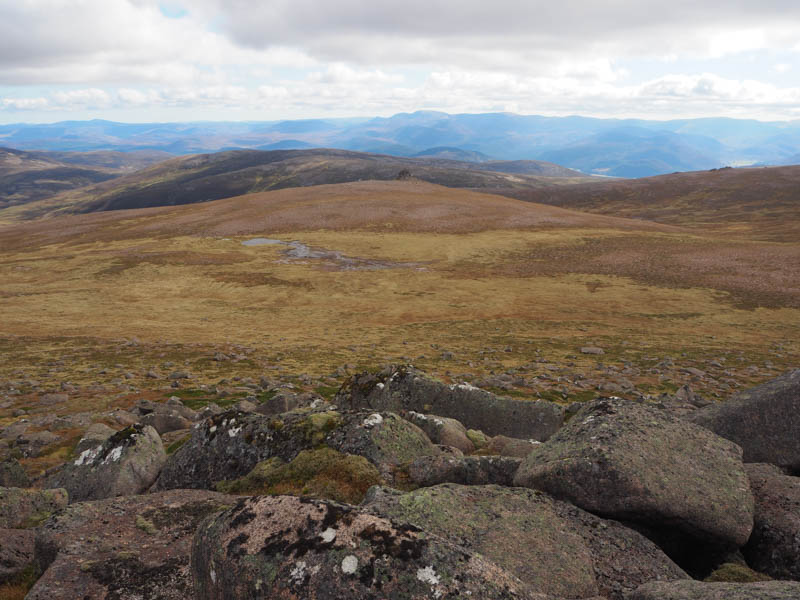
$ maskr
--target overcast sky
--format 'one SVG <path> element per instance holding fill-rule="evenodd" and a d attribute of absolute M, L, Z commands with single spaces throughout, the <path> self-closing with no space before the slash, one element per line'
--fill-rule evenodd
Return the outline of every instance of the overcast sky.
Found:
<path fill-rule="evenodd" d="M 428 109 L 453 113 L 506 111 L 526 114 L 661 118 L 726 116 L 772 120 L 800 119 L 800 0 L 547 0 L 403 0 L 19 0 L 0 0 L 0 123 L 102 118 L 124 121 L 253 120 L 319 117 L 374 116 Z"/>

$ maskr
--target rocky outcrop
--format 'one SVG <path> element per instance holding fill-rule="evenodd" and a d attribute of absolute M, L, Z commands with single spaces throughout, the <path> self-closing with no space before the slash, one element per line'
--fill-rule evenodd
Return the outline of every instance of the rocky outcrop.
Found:
<path fill-rule="evenodd" d="M 557 501 L 540 492 L 518 488 L 504 488 L 496 486 L 461 486 L 448 484 L 402 494 L 372 490 L 363 505 L 367 510 L 398 522 L 408 522 L 454 543 L 479 553 L 518 577 L 535 591 L 565 598 L 584 598 L 600 595 L 618 599 L 644 582 L 661 579 L 682 579 L 687 575 L 645 537 L 613 521 L 606 521 L 566 503 Z"/>
<path fill-rule="evenodd" d="M 54 489 L 44 490 L 0 487 L 0 528 L 24 528 L 36 526 L 47 518 L 54 512 L 66 506 L 68 502 L 68 495 L 65 489 Z"/>
<path fill-rule="evenodd" d="M 739 445 L 743 449 L 745 462 L 768 463 L 800 472 L 800 388 L 800 368 L 766 383 L 741 393 L 724 402 L 698 410 L 689 417 L 692 421 Z"/>
<path fill-rule="evenodd" d="M 588 403 L 551 439 L 535 448 L 524 460 L 515 477 L 515 484 L 542 490 L 596 514 L 616 519 L 637 522 L 656 528 L 677 529 L 697 539 L 737 548 L 747 543 L 753 524 L 753 500 L 741 459 L 741 448 L 702 428 L 645 405 L 616 398 L 603 398 Z"/>
<path fill-rule="evenodd" d="M 754 528 L 751 536 L 743 552 L 750 566 L 777 579 L 789 579 L 800 580 L 800 478 L 786 476 L 774 466 L 765 464 L 748 464 L 746 467 L 755 501 Z"/>
<path fill-rule="evenodd" d="M 525 458 L 540 442 L 532 440 L 525 440 L 499 435 L 490 439 L 487 445 L 487 450 L 492 453 L 497 455 L 521 458 Z"/>
<path fill-rule="evenodd" d="M 453 598 L 546 600 L 543 596 L 532 593 L 524 583 L 486 558 L 411 525 L 394 522 L 349 505 L 287 496 L 246 498 L 234 508 L 204 522 L 195 535 L 192 554 L 192 567 L 196 600 L 256 598 L 327 600 L 342 599 L 365 600 L 369 598 Z"/>
<path fill-rule="evenodd" d="M 73 504 L 43 525 L 37 534 L 35 554 L 37 565 L 44 573 L 25 598 L 29 600 L 73 600 L 80 598 L 183 600 L 193 597 L 193 586 L 189 568 L 192 537 L 199 522 L 205 517 L 234 505 L 238 499 L 214 492 L 191 490 L 177 490 L 162 493 Z"/>
<path fill-rule="evenodd" d="M 452 483 L 468 485 L 476 485 L 495 484 L 505 486 L 513 485 L 515 474 L 521 462 L 518 458 L 494 456 L 479 456 L 457 457 L 441 455 L 442 456 L 426 456 L 416 459 L 408 468 L 409 480 L 418 486 L 427 487 L 443 483 Z"/>
<path fill-rule="evenodd" d="M 10 529 L 0 528 L 0 585 L 10 581 L 18 577 L 34 562 L 34 547 L 35 531 L 24 529 Z"/>
<path fill-rule="evenodd" d="M 672 582 L 652 582 L 642 586 L 629 596 L 627 600 L 795 600 L 800 597 L 800 583 L 776 581 L 751 583 L 707 583 L 696 581 L 689 580 Z"/>
<path fill-rule="evenodd" d="M 70 502 L 75 502 L 138 494 L 147 490 L 155 481 L 166 460 L 166 454 L 158 434 L 152 427 L 136 424 L 121 430 L 96 447 L 84 450 L 76 459 L 66 465 L 59 471 L 47 479 L 45 488 L 65 488 L 69 493 Z"/>
<path fill-rule="evenodd" d="M 562 426 L 564 415 L 563 408 L 553 403 L 520 399 L 498 396 L 465 383 L 448 385 L 427 376 L 422 372 L 411 367 L 399 367 L 384 370 L 378 373 L 366 372 L 354 376 L 342 386 L 335 399 L 338 406 L 398 412 L 409 411 L 434 414 L 455 419 L 468 428 L 480 430 L 491 436 L 500 434 L 525 439 L 545 440 Z"/>
<path fill-rule="evenodd" d="M 293 460 L 301 451 L 323 447 L 329 447 L 342 453 L 362 456 L 375 466 L 386 481 L 391 481 L 396 468 L 421 456 L 440 452 L 420 429 L 394 414 L 363 412 L 344 413 L 322 408 L 318 410 L 299 410 L 268 418 L 260 414 L 231 411 L 211 417 L 192 430 L 192 438 L 169 458 L 156 484 L 156 489 L 193 488 L 213 489 L 217 482 L 242 477 L 251 471 L 258 463 L 271 458 L 278 458 L 286 462 Z"/>

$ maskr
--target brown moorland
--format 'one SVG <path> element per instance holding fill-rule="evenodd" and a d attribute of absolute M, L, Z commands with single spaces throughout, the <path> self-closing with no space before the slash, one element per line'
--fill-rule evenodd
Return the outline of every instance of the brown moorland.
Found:
<path fill-rule="evenodd" d="M 142 398 L 161 400 L 175 394 L 196 405 L 213 400 L 227 405 L 249 393 L 238 388 L 234 379 L 267 377 L 330 397 L 348 372 L 389 362 L 410 362 L 449 381 L 469 380 L 502 393 L 569 403 L 609 392 L 621 395 L 672 393 L 685 383 L 704 396 L 721 398 L 797 365 L 800 357 L 800 250 L 796 241 L 762 241 L 744 233 L 722 235 L 685 222 L 680 226 L 586 213 L 412 181 L 378 182 L 372 181 L 261 193 L 201 204 L 66 216 L 0 227 L 0 391 L 12 389 L 16 395 L 0 396 L 0 427 L 19 421 L 19 409 L 31 416 L 125 407 Z M 68 454 L 70 437 L 24 463 L 32 473 L 48 467 Z M 36 404 L 42 392 L 70 389 L 68 402 L 54 406 Z M 194 376 L 174 389 L 166 375 L 179 368 Z M 246 246 L 241 242 L 259 236 L 284 243 Z M 604 349 L 600 356 L 580 352 L 587 345 Z M 225 398 L 208 391 L 231 385 Z"/>

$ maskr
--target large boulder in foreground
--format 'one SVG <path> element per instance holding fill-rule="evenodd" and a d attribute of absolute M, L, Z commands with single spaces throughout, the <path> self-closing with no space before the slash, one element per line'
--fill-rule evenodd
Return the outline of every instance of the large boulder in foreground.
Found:
<path fill-rule="evenodd" d="M 766 383 L 738 394 L 723 403 L 715 404 L 699 410 L 688 416 L 692 421 L 739 445 L 743 449 L 745 462 L 774 464 L 800 473 L 800 385 L 800 369 L 796 369 Z"/>
<path fill-rule="evenodd" d="M 800 596 L 800 583 L 792 582 L 775 581 L 751 583 L 706 583 L 698 581 L 687 580 L 672 582 L 652 582 L 642 586 L 629 596 L 627 600 L 797 600 Z"/>
<path fill-rule="evenodd" d="M 245 498 L 234 508 L 204 522 L 195 535 L 192 553 L 192 567 L 196 600 L 218 600 L 254 598 L 329 600 L 340 599 L 364 600 L 376 598 L 450 598 L 543 600 L 547 597 L 530 592 L 525 584 L 484 557 L 410 525 L 396 523 L 349 505 L 289 496 Z"/>
<path fill-rule="evenodd" d="M 617 398 L 601 398 L 588 403 L 552 438 L 536 447 L 523 462 L 514 478 L 517 485 L 538 489 L 599 515 L 620 520 L 638 522 L 653 527 L 676 528 L 697 539 L 738 548 L 747 542 L 753 525 L 753 502 L 739 447 L 701 427 L 688 423 L 649 406 Z"/>
<path fill-rule="evenodd" d="M 21 488 L 6 488 L 0 487 L 0 528 L 25 528 L 37 526 L 52 514 L 68 505 L 68 495 L 65 489 L 52 489 L 44 490 Z"/>
<path fill-rule="evenodd" d="M 394 471 L 399 465 L 412 462 L 417 457 L 441 452 L 418 427 L 391 413 L 354 412 L 348 413 L 324 409 L 300 410 L 269 417 L 256 413 L 230 411 L 208 418 L 193 429 L 191 438 L 169 458 L 156 484 L 156 489 L 192 488 L 213 489 L 217 482 L 244 477 L 260 462 L 273 458 L 288 462 L 296 458 L 301 451 L 325 447 L 347 454 L 362 456 L 375 466 L 386 481 L 392 481 Z"/>
<path fill-rule="evenodd" d="M 463 486 L 447 484 L 402 494 L 382 489 L 373 489 L 362 506 L 371 512 L 398 522 L 406 522 L 479 553 L 518 577 L 535 591 L 565 598 L 584 598 L 601 595 L 618 600 L 646 581 L 683 579 L 688 576 L 648 539 L 614 521 L 606 521 L 564 502 L 557 501 L 540 492 L 519 488 L 506 488 L 495 486 Z"/>
<path fill-rule="evenodd" d="M 75 460 L 67 464 L 59 471 L 46 480 L 45 488 L 65 488 L 69 493 L 70 502 L 77 502 L 144 493 L 154 483 L 166 461 L 166 454 L 161 440 L 155 429 L 150 426 L 135 424 L 119 431 L 98 446 L 84 450 Z"/>
<path fill-rule="evenodd" d="M 785 476 L 776 466 L 765 464 L 746 464 L 746 468 L 755 500 L 755 511 L 753 532 L 743 552 L 749 565 L 754 569 L 778 579 L 789 579 L 800 580 L 800 478 Z"/>
<path fill-rule="evenodd" d="M 553 403 L 527 400 L 498 396 L 465 383 L 449 385 L 431 378 L 413 367 L 404 366 L 386 369 L 378 373 L 366 372 L 354 376 L 342 386 L 335 399 L 338 406 L 398 412 L 409 411 L 434 414 L 458 420 L 467 428 L 479 430 L 491 436 L 502 434 L 507 436 L 526 439 L 545 440 L 562 426 L 564 415 L 563 408 Z"/>
<path fill-rule="evenodd" d="M 177 490 L 162 493 L 73 504 L 44 524 L 37 533 L 35 554 L 38 566 L 44 572 L 27 596 L 27 600 L 74 600 L 78 598 L 181 600 L 193 597 L 193 587 L 189 567 L 192 535 L 200 521 L 211 514 L 233 506 L 239 499 L 214 492 L 193 490 Z"/>

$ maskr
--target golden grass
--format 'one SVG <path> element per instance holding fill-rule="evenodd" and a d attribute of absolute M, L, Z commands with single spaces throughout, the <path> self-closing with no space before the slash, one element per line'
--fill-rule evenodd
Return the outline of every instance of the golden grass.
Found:
<path fill-rule="evenodd" d="M 484 372 L 538 359 L 535 348 L 545 349 L 559 360 L 590 364 L 598 359 L 577 354 L 581 345 L 598 344 L 608 348 L 607 361 L 634 360 L 651 353 L 712 357 L 740 352 L 754 360 L 769 358 L 777 365 L 797 364 L 800 327 L 797 245 L 725 239 L 648 224 L 560 211 L 555 225 L 550 209 L 503 198 L 497 213 L 494 197 L 414 183 L 406 196 L 398 184 L 364 183 L 316 190 L 331 212 L 335 206 L 352 221 L 334 230 L 285 229 L 303 214 L 314 195 L 308 190 L 276 192 L 278 200 L 266 194 L 187 207 L 133 211 L 42 221 L 0 231 L 0 336 L 24 336 L 39 357 L 51 338 L 66 337 L 112 340 L 135 337 L 152 346 L 245 344 L 261 351 L 294 372 L 327 373 L 342 363 L 371 365 L 407 358 L 424 367 Z M 244 247 L 240 241 L 257 235 L 292 240 L 367 260 L 419 264 L 415 267 L 343 271 L 334 263 L 316 260 L 286 262 L 281 246 Z M 373 197 L 378 213 L 394 206 L 433 204 L 415 218 L 405 213 L 403 227 L 362 228 L 359 210 Z M 452 218 L 455 208 L 494 216 L 481 222 Z M 8 354 L 16 367 L 24 361 L 25 353 L 17 347 Z M 440 361 L 441 348 L 457 355 L 454 363 Z M 514 352 L 486 353 L 486 349 L 507 346 Z M 283 215 L 273 223 L 263 215 Z M 777 345 L 785 349 L 775 358 Z"/>

